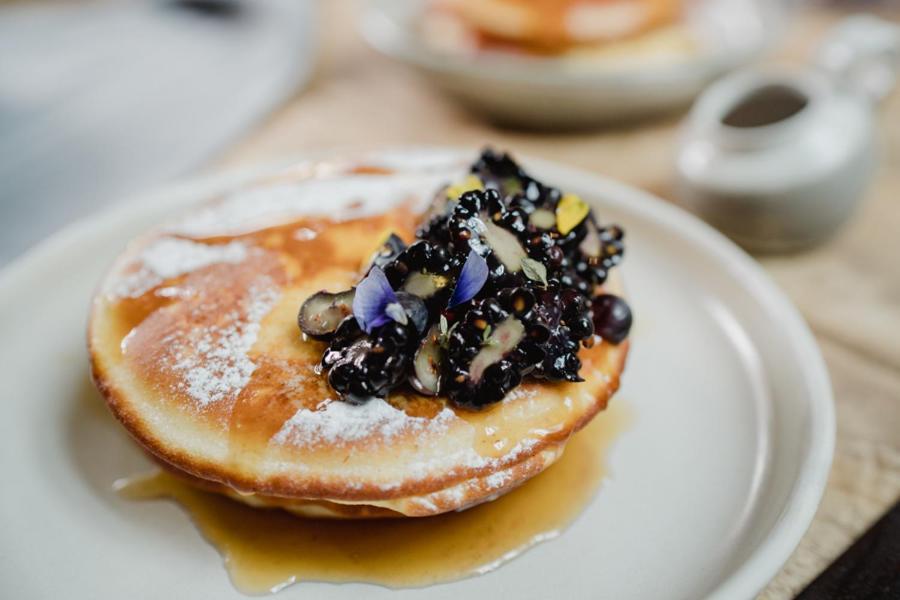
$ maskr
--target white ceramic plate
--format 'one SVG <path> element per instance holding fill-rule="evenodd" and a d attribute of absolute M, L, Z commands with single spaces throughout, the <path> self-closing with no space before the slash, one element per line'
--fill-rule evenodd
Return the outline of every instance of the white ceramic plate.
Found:
<path fill-rule="evenodd" d="M 619 437 L 609 457 L 611 477 L 571 528 L 487 575 L 427 588 L 396 591 L 369 585 L 300 584 L 284 591 L 279 598 L 634 598 L 750 598 L 776 573 L 808 527 L 824 487 L 833 449 L 834 417 L 828 377 L 818 349 L 798 313 L 751 259 L 700 221 L 640 191 L 591 174 L 540 161 L 525 161 L 536 175 L 594 201 L 601 217 L 624 225 L 628 244 L 624 272 L 636 317 L 632 353 L 617 402 L 628 403 L 635 423 Z M 0 330 L 3 334 L 0 458 L 4 484 L 0 500 L 0 598 L 238 598 L 215 550 L 202 540 L 183 512 L 169 502 L 135 503 L 119 499 L 110 488 L 115 479 L 146 468 L 148 462 L 104 410 L 89 381 L 84 339 L 86 313 L 94 285 L 128 239 L 186 205 L 236 185 L 246 174 L 190 183 L 148 196 L 63 230 L 0 275 Z"/>
<path fill-rule="evenodd" d="M 362 33 L 369 43 L 384 54 L 414 67 L 436 85 L 464 104 L 502 123 L 531 127 L 573 127 L 628 120 L 685 106 L 714 78 L 757 57 L 777 41 L 786 21 L 784 2 L 777 0 L 693 0 L 689 1 L 685 26 L 698 47 L 690 56 L 660 63 L 636 66 L 634 61 L 619 65 L 603 63 L 592 69 L 592 65 L 551 58 L 521 58 L 489 53 L 467 56 L 438 52 L 421 38 L 419 25 L 424 4 L 421 0 L 372 0 L 361 22 Z"/>

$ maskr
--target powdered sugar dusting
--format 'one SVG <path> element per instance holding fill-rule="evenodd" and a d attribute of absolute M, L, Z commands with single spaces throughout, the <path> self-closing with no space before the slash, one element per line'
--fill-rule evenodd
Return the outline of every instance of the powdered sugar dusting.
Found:
<path fill-rule="evenodd" d="M 361 218 L 381 213 L 401 202 L 413 200 L 423 209 L 431 199 L 422 190 L 432 190 L 458 176 L 462 172 L 455 169 L 452 173 L 447 171 L 428 173 L 398 173 L 391 176 L 351 174 L 292 182 L 281 182 L 249 187 L 230 194 L 220 201 L 192 213 L 168 228 L 170 232 L 197 237 L 204 237 L 241 234 L 272 226 L 301 216 L 325 216 L 338 220 Z"/>
<path fill-rule="evenodd" d="M 460 447 L 454 452 L 444 453 L 426 460 L 417 460 L 404 464 L 405 473 L 413 480 L 425 478 L 436 472 L 451 470 L 452 473 L 459 469 L 473 470 L 480 469 L 494 469 L 515 463 L 526 453 L 531 454 L 534 448 L 540 441 L 535 438 L 527 438 L 519 442 L 507 453 L 500 457 L 494 457 L 481 455 L 471 446 Z M 488 489 L 495 489 L 505 485 L 507 475 L 490 476 L 485 480 L 485 484 Z M 458 496 L 447 496 L 456 503 L 461 500 L 465 490 L 458 486 L 441 492 Z M 400 483 L 396 482 L 383 482 L 379 487 L 385 491 L 396 489 Z"/>
<path fill-rule="evenodd" d="M 493 473 L 485 478 L 484 482 L 488 489 L 497 489 L 507 484 L 512 478 L 512 473 L 507 470 L 505 471 L 500 471 Z"/>
<path fill-rule="evenodd" d="M 340 401 L 327 401 L 318 410 L 300 409 L 285 423 L 272 439 L 275 443 L 301 446 L 320 443 L 338 446 L 364 439 L 371 436 L 378 436 L 387 440 L 409 430 L 422 431 L 428 429 L 437 432 L 446 431 L 450 421 L 456 418 L 454 412 L 446 407 L 434 418 L 414 417 L 392 406 L 381 398 L 372 398 L 363 404 L 357 405 Z"/>
<path fill-rule="evenodd" d="M 533 387 L 520 386 L 515 388 L 508 393 L 506 397 L 508 401 L 514 400 L 527 399 L 531 400 L 537 398 L 539 394 L 538 390 Z"/>
<path fill-rule="evenodd" d="M 167 279 L 187 273 L 212 264 L 227 263 L 236 264 L 242 262 L 247 257 L 247 248 L 242 242 L 234 241 L 226 244 L 214 245 L 203 244 L 179 238 L 164 237 L 154 241 L 141 251 L 135 262 L 139 265 L 138 269 L 117 279 L 108 293 L 115 297 L 138 297 Z"/>
<path fill-rule="evenodd" d="M 442 148 L 432 148 L 422 147 L 412 151 L 408 149 L 380 150 L 364 157 L 364 164 L 397 170 L 428 171 L 445 171 L 451 168 L 455 168 L 462 172 L 468 168 L 468 158 L 464 156 L 457 150 Z"/>
<path fill-rule="evenodd" d="M 249 289 L 249 301 L 244 315 L 235 310 L 228 314 L 221 324 L 191 330 L 189 337 L 183 340 L 175 355 L 175 363 L 171 367 L 181 375 L 179 389 L 203 406 L 224 400 L 233 400 L 248 383 L 256 367 L 247 354 L 255 342 L 260 330 L 260 322 L 273 306 L 281 293 L 267 277 L 266 281 Z"/>

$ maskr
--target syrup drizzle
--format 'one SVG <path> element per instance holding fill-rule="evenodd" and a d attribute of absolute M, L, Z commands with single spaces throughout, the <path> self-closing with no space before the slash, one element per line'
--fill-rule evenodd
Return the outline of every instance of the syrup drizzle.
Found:
<path fill-rule="evenodd" d="M 292 584 L 305 581 L 371 583 L 396 588 L 421 586 L 459 579 L 491 571 L 540 542 L 558 536 L 583 511 L 607 475 L 605 457 L 611 443 L 631 421 L 627 406 L 618 400 L 571 440 L 564 454 L 555 465 L 517 489 L 493 501 L 462 512 L 423 518 L 356 520 L 305 519 L 281 510 L 252 508 L 217 494 L 202 491 L 165 472 L 119 480 L 115 487 L 123 497 L 135 500 L 168 498 L 185 508 L 202 535 L 219 551 L 234 585 L 247 594 L 275 593 Z"/>

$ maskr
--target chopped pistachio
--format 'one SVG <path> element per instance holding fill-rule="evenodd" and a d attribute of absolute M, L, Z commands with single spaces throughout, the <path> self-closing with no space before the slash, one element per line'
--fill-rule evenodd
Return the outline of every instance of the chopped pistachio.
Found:
<path fill-rule="evenodd" d="M 556 225 L 558 230 L 562 235 L 566 235 L 570 232 L 586 218 L 590 210 L 588 205 L 578 196 L 574 194 L 564 194 L 557 205 L 556 212 Z"/>
<path fill-rule="evenodd" d="M 458 199 L 463 193 L 474 190 L 483 190 L 483 183 L 479 177 L 470 174 L 461 181 L 449 186 L 446 191 L 447 199 Z"/>

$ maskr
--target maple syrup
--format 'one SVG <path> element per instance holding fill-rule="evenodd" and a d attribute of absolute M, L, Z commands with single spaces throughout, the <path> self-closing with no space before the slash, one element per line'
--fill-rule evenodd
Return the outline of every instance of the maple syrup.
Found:
<path fill-rule="evenodd" d="M 281 510 L 253 508 L 213 493 L 202 491 L 165 472 L 118 481 L 116 487 L 123 497 L 139 500 L 169 498 L 184 507 L 203 536 L 220 551 L 234 585 L 248 594 L 274 593 L 296 582 L 362 582 L 394 587 L 414 587 L 455 580 L 491 571 L 541 541 L 556 537 L 577 517 L 593 497 L 607 474 L 605 460 L 607 449 L 630 420 L 627 408 L 619 399 L 571 439 L 561 459 L 549 469 L 507 495 L 468 510 L 431 517 L 364 520 L 306 519 Z"/>

